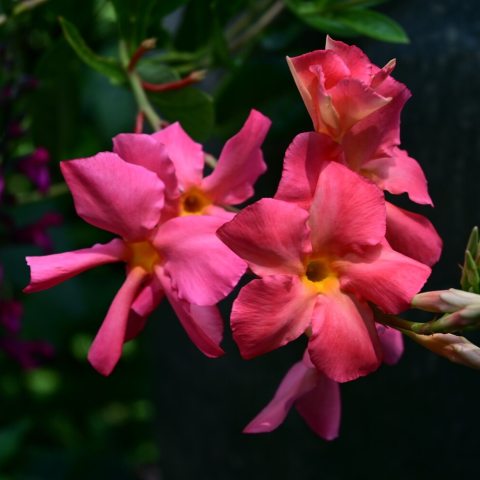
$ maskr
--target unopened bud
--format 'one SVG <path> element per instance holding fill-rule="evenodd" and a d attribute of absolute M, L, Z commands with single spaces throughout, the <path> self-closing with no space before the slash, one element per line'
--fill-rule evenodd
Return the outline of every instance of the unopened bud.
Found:
<path fill-rule="evenodd" d="M 431 312 L 435 312 L 450 313 L 458 311 L 462 309 L 476 307 L 472 310 L 480 309 L 480 295 L 473 293 L 455 289 L 451 289 L 447 290 L 443 290 L 426 292 L 415 295 L 411 303 L 413 307 L 419 309 Z"/>
<path fill-rule="evenodd" d="M 439 333 L 431 335 L 419 335 L 412 332 L 403 332 L 417 343 L 435 353 L 446 358 L 452 362 L 476 369 L 480 369 L 480 348 L 475 345 L 463 337 L 452 334 L 445 334 Z"/>

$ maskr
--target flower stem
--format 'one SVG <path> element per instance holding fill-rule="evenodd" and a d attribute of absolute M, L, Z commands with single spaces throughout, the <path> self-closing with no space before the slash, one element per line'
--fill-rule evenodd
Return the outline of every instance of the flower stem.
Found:
<path fill-rule="evenodd" d="M 131 88 L 133 94 L 138 107 L 139 111 L 143 113 L 154 131 L 160 130 L 164 122 L 154 109 L 149 101 L 147 96 L 143 88 L 141 79 L 135 71 L 128 71 L 128 67 L 130 60 L 128 57 L 127 49 L 125 44 L 122 40 L 119 47 L 120 56 L 126 72 Z"/>

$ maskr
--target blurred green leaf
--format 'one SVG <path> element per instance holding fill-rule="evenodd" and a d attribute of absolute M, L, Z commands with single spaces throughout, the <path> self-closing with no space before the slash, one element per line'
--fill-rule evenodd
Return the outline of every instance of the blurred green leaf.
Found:
<path fill-rule="evenodd" d="M 125 81 L 125 74 L 119 63 L 114 59 L 100 56 L 93 52 L 84 40 L 75 26 L 64 18 L 60 17 L 59 19 L 65 38 L 80 58 L 89 66 L 100 73 L 106 76 L 115 83 L 119 84 Z"/>
<path fill-rule="evenodd" d="M 163 118 L 169 121 L 179 121 L 184 129 L 193 137 L 198 140 L 202 140 L 208 137 L 214 125 L 214 108 L 212 98 L 204 92 L 192 87 L 181 89 L 158 93 L 152 92 L 148 95 L 153 104 L 158 108 Z"/>
<path fill-rule="evenodd" d="M 405 31 L 396 21 L 385 15 L 375 11 L 358 9 L 351 9 L 351 10 L 339 12 L 336 19 L 346 26 L 360 34 L 368 36 L 381 41 L 397 43 L 409 43 L 408 37 Z"/>

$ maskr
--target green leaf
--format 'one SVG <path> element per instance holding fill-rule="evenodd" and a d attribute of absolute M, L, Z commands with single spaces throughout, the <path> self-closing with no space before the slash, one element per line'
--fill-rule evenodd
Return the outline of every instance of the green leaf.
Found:
<path fill-rule="evenodd" d="M 148 96 L 152 102 L 158 109 L 162 117 L 171 122 L 179 121 L 184 129 L 193 137 L 198 140 L 202 140 L 208 137 L 214 125 L 214 111 L 213 102 L 210 96 L 203 92 L 193 87 L 190 87 L 181 89 L 158 93 L 149 92 Z"/>
<path fill-rule="evenodd" d="M 408 43 L 409 41 L 407 34 L 399 24 L 389 17 L 381 13 L 369 10 L 355 9 L 339 12 L 335 15 L 335 19 L 342 23 L 342 24 L 360 34 L 368 36 L 378 40 L 397 43 Z"/>
<path fill-rule="evenodd" d="M 307 15 L 300 18 L 307 24 L 316 29 L 330 34 L 342 36 L 354 36 L 358 34 L 357 31 L 338 20 L 334 18 L 328 17 L 321 15 Z"/>
<path fill-rule="evenodd" d="M 469 251 L 473 259 L 477 259 L 479 246 L 479 234 L 478 227 L 475 226 L 472 230 L 467 244 L 466 250 Z"/>
<path fill-rule="evenodd" d="M 108 77 L 113 83 L 123 83 L 125 80 L 125 74 L 119 63 L 114 59 L 100 56 L 93 52 L 84 40 L 75 26 L 64 18 L 60 17 L 59 20 L 65 37 L 70 45 L 80 58 L 84 62 L 92 68 L 102 74 Z"/>

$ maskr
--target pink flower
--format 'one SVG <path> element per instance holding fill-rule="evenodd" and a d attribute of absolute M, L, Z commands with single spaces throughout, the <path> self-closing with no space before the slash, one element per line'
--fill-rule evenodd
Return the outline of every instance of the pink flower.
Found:
<path fill-rule="evenodd" d="M 253 272 L 261 277 L 251 282 L 241 290 L 233 305 L 231 320 L 233 335 L 243 357 L 251 358 L 282 346 L 305 333 L 309 336 L 308 351 L 311 359 L 316 368 L 331 379 L 340 382 L 349 381 L 374 371 L 383 359 L 371 309 L 366 302 L 372 302 L 385 312 L 396 313 L 408 307 L 411 299 L 423 285 L 430 273 L 430 268 L 391 249 L 385 242 L 385 206 L 382 193 L 377 187 L 338 163 L 331 162 L 320 173 L 309 212 L 294 204 L 274 199 L 264 199 L 243 210 L 234 219 L 219 229 L 218 235 L 234 252 L 247 261 Z"/>
<path fill-rule="evenodd" d="M 341 414 L 340 388 L 338 383 L 330 379 L 315 368 L 310 359 L 307 350 L 301 361 L 294 364 L 287 373 L 280 384 L 273 398 L 269 403 L 244 429 L 244 433 L 260 433 L 273 431 L 284 421 L 290 409 L 294 406 L 310 427 L 316 434 L 327 440 L 332 440 L 338 436 Z"/>
<path fill-rule="evenodd" d="M 144 326 L 146 318 L 163 298 L 167 297 L 191 339 L 203 353 L 211 357 L 220 356 L 223 352 L 219 345 L 222 334 L 222 321 L 215 304 L 229 294 L 245 270 L 245 263 L 232 252 L 215 236 L 215 232 L 225 221 L 220 217 L 183 216 L 161 223 L 166 193 L 165 185 L 157 173 L 140 165 L 125 161 L 114 153 L 104 152 L 88 158 L 62 162 L 61 169 L 73 195 L 77 214 L 90 224 L 120 236 L 107 243 L 75 251 L 40 257 L 26 257 L 31 270 L 31 281 L 24 291 L 33 292 L 49 288 L 95 266 L 120 261 L 127 263 L 126 279 L 113 301 L 89 352 L 89 361 L 102 374 L 109 375 L 120 358 L 123 343 L 138 334 Z"/>
<path fill-rule="evenodd" d="M 220 155 L 216 166 L 212 173 L 204 178 L 205 155 L 201 145 L 193 141 L 177 122 L 151 135 L 141 134 L 120 134 L 114 138 L 114 151 L 126 161 L 140 165 L 157 173 L 166 185 L 164 218 L 180 215 L 218 215 L 228 219 L 233 218 L 233 213 L 226 211 L 224 207 L 241 204 L 251 197 L 254 193 L 253 185 L 261 174 L 266 170 L 261 147 L 271 123 L 269 119 L 257 111 L 252 110 L 242 129 L 226 143 Z"/>
<path fill-rule="evenodd" d="M 310 427 L 316 434 L 327 440 L 333 440 L 338 436 L 341 414 L 341 405 L 339 384 L 326 376 L 315 368 L 310 359 L 308 351 L 306 351 L 301 361 L 293 365 L 281 382 L 273 398 L 269 403 L 247 426 L 244 430 L 245 433 L 258 433 L 269 432 L 277 428 L 284 420 L 290 409 L 294 406 Z M 398 361 L 403 351 L 403 337 L 398 331 L 376 324 L 377 330 L 383 353 L 383 361 L 391 366 Z"/>
<path fill-rule="evenodd" d="M 296 203 L 304 208 L 308 208 L 312 201 L 313 195 L 318 177 L 323 168 L 331 161 L 337 162 L 349 166 L 346 162 L 340 146 L 324 135 L 311 132 L 297 135 L 287 150 L 284 161 L 282 177 L 274 198 Z M 431 265 L 438 261 L 441 252 L 442 242 L 432 224 L 423 216 L 399 208 L 386 201 L 386 238 L 392 248 L 427 265 Z M 371 182 L 376 179 L 367 176 Z M 411 184 L 415 183 L 412 176 Z"/>
<path fill-rule="evenodd" d="M 373 64 L 360 49 L 327 37 L 326 48 L 288 59 L 291 71 L 318 134 L 317 143 L 326 145 L 322 149 L 332 151 L 335 143 L 339 147 L 329 159 L 340 162 L 376 183 L 380 188 L 394 194 L 407 193 L 410 199 L 416 203 L 432 205 L 423 171 L 417 162 L 400 148 L 400 113 L 410 94 L 407 88 L 390 76 L 396 62 L 391 61 L 381 69 Z M 421 216 L 392 206 L 387 211 L 387 239 L 396 250 L 429 265 L 436 263 L 440 256 L 442 242 L 434 228 L 428 220 Z"/>

